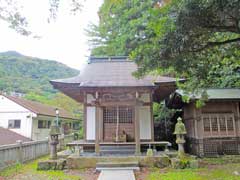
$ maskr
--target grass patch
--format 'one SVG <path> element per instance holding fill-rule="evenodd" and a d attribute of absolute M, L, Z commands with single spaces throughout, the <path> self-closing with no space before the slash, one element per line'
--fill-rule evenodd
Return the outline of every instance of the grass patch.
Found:
<path fill-rule="evenodd" d="M 18 164 L 14 166 L 7 168 L 2 171 L 0 171 L 0 177 L 10 178 L 15 176 L 19 174 L 23 174 L 25 176 L 31 175 L 37 179 L 54 180 L 70 180 L 68 179 L 75 180 L 81 180 L 81 178 L 79 176 L 67 174 L 62 171 L 58 170 L 42 171 L 38 171 L 37 168 L 37 162 L 40 160 L 44 160 L 48 158 L 49 157 L 45 157 L 25 164 Z M 38 177 L 40 178 L 37 178 Z"/>
<path fill-rule="evenodd" d="M 190 169 L 180 170 L 176 170 L 170 169 L 165 173 L 157 172 L 153 172 L 148 175 L 146 179 L 147 180 L 201 180 L 198 176 L 197 172 L 194 170 Z"/>
<path fill-rule="evenodd" d="M 206 167 L 202 168 L 194 169 L 173 169 L 171 168 L 160 171 L 159 169 L 151 169 L 149 174 L 148 175 L 145 179 L 146 180 L 240 180 L 240 175 L 236 175 L 240 173 L 240 161 L 232 163 L 226 163 L 225 159 L 212 158 L 210 159 L 204 159 L 205 162 L 209 162 L 209 163 Z"/>

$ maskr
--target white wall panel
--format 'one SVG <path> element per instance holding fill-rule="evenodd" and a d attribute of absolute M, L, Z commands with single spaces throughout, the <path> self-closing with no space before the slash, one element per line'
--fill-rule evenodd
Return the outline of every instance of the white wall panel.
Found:
<path fill-rule="evenodd" d="M 139 110 L 140 126 L 140 139 L 151 139 L 151 114 L 150 107 L 148 106 L 142 106 L 144 107 L 140 107 Z"/>
<path fill-rule="evenodd" d="M 94 107 L 87 107 L 87 129 L 86 127 L 87 133 L 86 131 L 87 136 L 86 139 L 89 140 L 95 140 L 95 114 L 96 108 Z"/>

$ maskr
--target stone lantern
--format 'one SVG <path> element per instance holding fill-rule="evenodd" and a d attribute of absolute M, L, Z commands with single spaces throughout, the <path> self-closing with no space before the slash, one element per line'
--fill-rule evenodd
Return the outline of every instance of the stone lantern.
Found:
<path fill-rule="evenodd" d="M 59 111 L 56 107 L 56 119 L 55 123 L 52 123 L 50 130 L 50 134 L 49 132 L 50 138 L 50 159 L 57 159 L 57 145 L 59 142 L 58 136 L 61 134 L 60 131 L 59 125 L 58 122 Z"/>
<path fill-rule="evenodd" d="M 174 133 L 176 136 L 176 142 L 178 145 L 178 150 L 179 154 L 183 154 L 185 153 L 184 148 L 184 146 L 183 146 L 185 142 L 184 134 L 185 135 L 187 133 L 186 130 L 184 123 L 182 122 L 182 118 L 180 117 L 178 117 L 177 122 L 175 126 L 175 130 Z"/>

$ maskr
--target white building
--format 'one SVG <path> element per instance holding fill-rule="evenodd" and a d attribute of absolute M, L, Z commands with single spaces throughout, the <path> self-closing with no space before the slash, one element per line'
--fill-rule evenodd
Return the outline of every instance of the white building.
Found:
<path fill-rule="evenodd" d="M 11 96 L 8 96 L 0 94 L 0 127 L 6 128 L 33 140 L 37 140 L 46 139 L 48 136 L 50 129 L 51 122 L 55 120 L 56 116 L 55 107 L 44 105 L 40 103 L 19 98 Z M 65 130 L 64 132 L 73 128 L 78 121 L 68 112 L 62 109 L 59 109 L 59 119 L 63 122 L 62 126 Z"/>

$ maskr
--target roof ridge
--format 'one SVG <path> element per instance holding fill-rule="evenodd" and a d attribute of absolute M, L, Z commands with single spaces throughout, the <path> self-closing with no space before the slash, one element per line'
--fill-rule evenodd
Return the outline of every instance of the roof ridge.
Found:
<path fill-rule="evenodd" d="M 130 60 L 128 56 L 98 56 L 100 57 L 94 56 L 90 56 L 88 60 L 88 64 L 95 63 L 101 62 L 99 63 L 106 62 L 132 62 L 134 61 Z"/>

